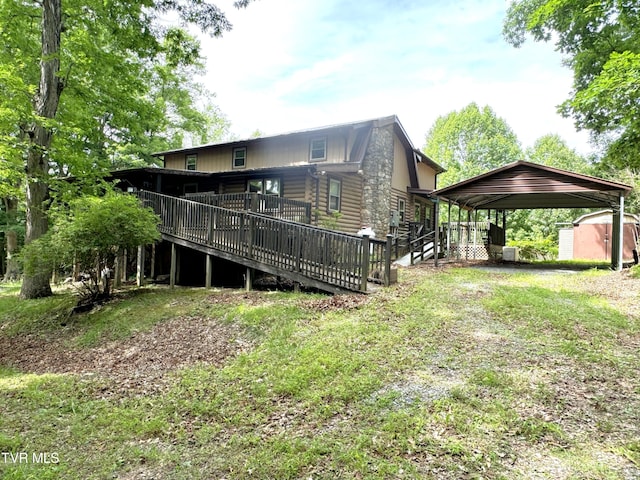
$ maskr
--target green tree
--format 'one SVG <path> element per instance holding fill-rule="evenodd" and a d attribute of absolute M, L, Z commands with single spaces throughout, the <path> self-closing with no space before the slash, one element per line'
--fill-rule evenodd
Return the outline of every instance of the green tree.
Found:
<path fill-rule="evenodd" d="M 136 197 L 124 194 L 110 193 L 101 197 L 84 196 L 73 201 L 68 210 L 58 214 L 53 226 L 44 236 L 25 247 L 28 254 L 25 258 L 25 273 L 34 274 L 43 269 L 47 272 L 51 267 L 65 269 L 70 272 L 76 264 L 84 272 L 89 273 L 91 278 L 91 294 L 108 297 L 110 293 L 108 282 L 101 286 L 101 274 L 105 269 L 113 270 L 116 257 L 119 252 L 125 249 L 133 251 L 139 246 L 151 243 L 159 238 L 158 225 L 159 219 L 151 209 L 143 208 Z M 44 258 L 45 262 L 33 260 Z"/>
<path fill-rule="evenodd" d="M 525 246 L 530 249 L 535 248 L 539 255 L 550 256 L 557 245 L 559 229 L 561 225 L 569 224 L 578 217 L 588 211 L 584 209 L 537 209 L 535 210 L 517 210 L 510 213 L 508 217 L 508 223 L 507 237 L 519 246 Z M 593 174 L 593 166 L 586 158 L 570 148 L 559 135 L 549 134 L 538 139 L 531 148 L 526 149 L 525 156 L 527 161 L 587 175 Z"/>
<path fill-rule="evenodd" d="M 505 38 L 516 47 L 520 46 L 530 34 L 535 41 L 553 42 L 564 57 L 564 63 L 574 71 L 573 89 L 569 98 L 559 107 L 563 115 L 573 117 L 577 127 L 591 131 L 598 142 L 606 145 L 605 161 L 619 168 L 630 167 L 636 169 L 640 168 L 640 76 L 640 7 L 637 2 L 620 0 L 518 0 L 511 3 L 503 27 Z"/>
<path fill-rule="evenodd" d="M 232 26 L 215 5 L 199 0 L 161 0 L 142 2 L 115 0 L 107 2 L 71 0 L 62 4 L 61 0 L 0 1 L 0 137 L 4 144 L 0 149 L 0 176 L 8 165 L 14 171 L 19 163 L 26 195 L 26 243 L 33 241 L 47 232 L 51 187 L 56 192 L 68 193 L 69 187 L 94 193 L 105 188 L 97 180 L 111 167 L 165 148 L 173 141 L 181 141 L 180 130 L 206 132 L 206 119 L 193 106 L 195 88 L 184 88 L 199 65 L 199 49 L 196 41 L 180 29 L 163 27 L 157 19 L 168 12 L 176 12 L 182 22 L 196 25 L 213 35 L 219 35 Z M 51 294 L 47 270 L 38 269 L 24 277 L 21 296 L 28 299 Z M 54 177 L 72 175 L 79 181 L 54 185 Z M 244 7 L 250 0 L 240 0 L 234 5 Z"/>
<path fill-rule="evenodd" d="M 448 170 L 439 176 L 439 186 L 444 187 L 518 160 L 522 158 L 522 152 L 515 134 L 504 120 L 498 117 L 489 106 L 481 108 L 474 102 L 459 111 L 454 111 L 437 119 L 427 134 L 423 151 Z"/>

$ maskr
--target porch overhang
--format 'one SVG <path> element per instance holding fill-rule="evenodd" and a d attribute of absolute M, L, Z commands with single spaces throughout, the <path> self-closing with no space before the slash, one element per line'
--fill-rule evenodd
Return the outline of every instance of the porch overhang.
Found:
<path fill-rule="evenodd" d="M 421 197 L 425 199 L 429 199 L 430 200 L 435 201 L 437 197 L 433 195 L 434 190 L 428 189 L 423 189 L 417 188 L 407 187 L 407 193 Z"/>

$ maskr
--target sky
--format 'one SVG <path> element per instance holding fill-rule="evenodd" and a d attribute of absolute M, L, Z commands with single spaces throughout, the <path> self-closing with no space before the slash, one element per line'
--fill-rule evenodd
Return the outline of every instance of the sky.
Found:
<path fill-rule="evenodd" d="M 220 39 L 201 36 L 203 54 L 206 58 L 207 74 L 201 81 L 216 95 L 214 101 L 230 121 L 233 134 L 245 139 L 257 130 L 268 135 L 393 115 L 397 115 L 416 148 L 423 148 L 426 135 L 437 118 L 475 102 L 481 107 L 487 105 L 513 129 L 524 148 L 531 147 L 537 138 L 550 133 L 557 134 L 581 154 L 591 153 L 587 132 L 576 132 L 571 119 L 561 118 L 556 107 L 569 96 L 573 76 L 552 45 L 528 41 L 519 50 L 506 43 L 501 33 L 508 2 L 504 0 L 256 0 L 245 9 L 234 9 L 232 0 L 219 0 L 215 3 L 225 11 L 234 28 Z"/>

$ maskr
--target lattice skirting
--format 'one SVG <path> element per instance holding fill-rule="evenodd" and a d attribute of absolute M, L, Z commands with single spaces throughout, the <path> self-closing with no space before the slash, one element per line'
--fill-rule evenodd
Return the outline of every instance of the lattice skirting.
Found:
<path fill-rule="evenodd" d="M 465 260 L 467 259 L 472 260 L 487 260 L 490 258 L 487 250 L 487 246 L 483 245 L 460 245 L 462 246 L 452 248 L 452 255 L 457 258 Z"/>

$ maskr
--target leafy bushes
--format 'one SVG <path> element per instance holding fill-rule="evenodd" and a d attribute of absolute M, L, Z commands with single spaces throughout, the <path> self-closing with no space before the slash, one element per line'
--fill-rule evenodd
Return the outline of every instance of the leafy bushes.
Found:
<path fill-rule="evenodd" d="M 518 247 L 520 259 L 527 261 L 546 260 L 551 260 L 557 258 L 558 252 L 558 247 L 557 243 L 547 236 L 546 238 L 538 238 L 531 240 L 526 240 L 508 241 L 507 245 L 511 247 Z"/>

